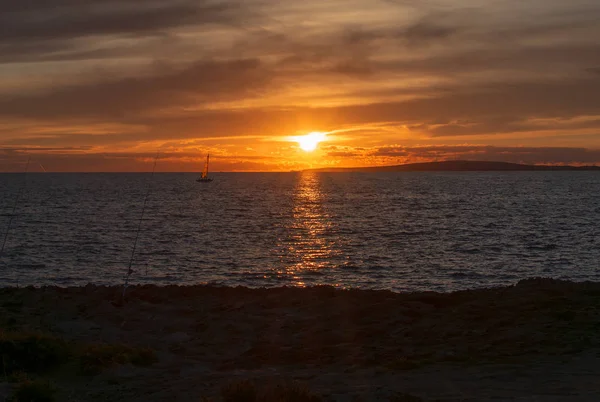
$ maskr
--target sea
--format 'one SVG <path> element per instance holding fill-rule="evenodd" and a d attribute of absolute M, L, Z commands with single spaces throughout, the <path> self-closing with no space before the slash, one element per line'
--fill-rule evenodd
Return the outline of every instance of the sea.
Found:
<path fill-rule="evenodd" d="M 210 284 L 228 286 L 265 287 L 330 285 L 342 288 L 383 289 L 395 291 L 448 291 L 512 285 L 525 278 L 547 277 L 581 281 L 600 281 L 600 172 L 437 172 L 325 173 L 308 171 L 280 173 L 214 173 L 212 183 L 197 183 L 195 173 L 70 173 L 0 174 L 0 246 L 5 241 L 0 258 L 0 286 L 44 286 L 123 285 L 129 272 L 128 283 L 164 285 Z"/>

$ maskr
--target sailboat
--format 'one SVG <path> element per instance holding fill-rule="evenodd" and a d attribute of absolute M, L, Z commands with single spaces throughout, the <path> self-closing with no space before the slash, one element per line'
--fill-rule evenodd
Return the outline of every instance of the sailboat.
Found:
<path fill-rule="evenodd" d="M 203 183 L 207 182 L 211 182 L 214 180 L 213 179 L 208 177 L 209 156 L 209 154 L 208 153 L 207 156 L 204 168 L 201 174 L 201 177 L 196 180 L 198 182 L 203 182 Z"/>

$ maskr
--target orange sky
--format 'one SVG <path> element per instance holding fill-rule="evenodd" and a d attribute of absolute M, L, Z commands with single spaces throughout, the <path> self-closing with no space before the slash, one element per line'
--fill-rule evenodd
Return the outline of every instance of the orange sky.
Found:
<path fill-rule="evenodd" d="M 32 0 L 25 3 L 0 0 L 0 171 L 21 171 L 30 156 L 32 170 L 62 171 L 149 171 L 156 151 L 161 152 L 157 171 L 198 171 L 206 153 L 211 152 L 214 171 L 284 171 L 311 167 L 380 165 L 451 159 L 492 160 L 531 163 L 600 164 L 600 9 L 597 0 L 492 0 L 484 2 L 472 0 L 342 0 L 287 2 L 268 0 L 181 0 L 166 2 L 150 0 Z M 328 134 L 314 152 L 304 152 L 289 138 L 316 131 Z"/>

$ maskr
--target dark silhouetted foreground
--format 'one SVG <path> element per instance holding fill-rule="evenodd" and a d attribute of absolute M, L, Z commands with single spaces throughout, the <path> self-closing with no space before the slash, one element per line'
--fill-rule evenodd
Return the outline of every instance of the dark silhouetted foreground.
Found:
<path fill-rule="evenodd" d="M 110 287 L 0 289 L 0 352 L 3 357 L 3 382 L 0 386 L 0 397 L 31 392 L 47 393 L 54 400 L 101 401 L 118 400 L 137 401 L 264 400 L 275 391 L 275 400 L 413 400 L 470 401 L 515 399 L 522 400 L 600 400 L 600 384 L 597 380 L 597 366 L 600 349 L 600 283 L 574 283 L 543 279 L 530 279 L 511 287 L 444 294 L 432 293 L 399 294 L 386 291 L 342 290 L 329 287 L 260 289 L 211 287 L 207 286 L 171 287 L 144 286 L 128 288 L 126 304 L 119 306 L 120 288 Z"/>

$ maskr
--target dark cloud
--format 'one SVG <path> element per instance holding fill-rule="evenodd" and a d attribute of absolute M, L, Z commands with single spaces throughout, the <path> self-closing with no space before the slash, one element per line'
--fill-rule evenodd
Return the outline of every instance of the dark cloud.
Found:
<path fill-rule="evenodd" d="M 535 121 L 522 120 L 519 118 L 512 118 L 508 116 L 503 116 L 489 119 L 481 118 L 473 121 L 455 122 L 434 125 L 430 124 L 422 124 L 412 127 L 418 131 L 425 132 L 435 137 L 477 135 L 542 131 L 563 130 L 600 129 L 600 119 L 596 118 L 592 118 L 584 120 L 570 119 L 550 119 L 546 121 Z"/>
<path fill-rule="evenodd" d="M 409 152 L 406 147 L 394 146 L 384 146 L 386 147 L 381 147 L 371 154 L 374 156 L 393 157 L 405 156 L 409 155 Z"/>
<path fill-rule="evenodd" d="M 497 73 L 497 80 L 511 81 L 519 74 L 530 74 L 532 81 L 539 72 L 548 73 L 553 71 L 558 74 L 583 75 L 583 71 L 594 74 L 598 74 L 599 69 L 586 66 L 600 64 L 600 43 L 574 44 L 551 44 L 480 49 L 473 50 L 467 49 L 444 54 L 432 54 L 424 57 L 408 60 L 376 61 L 368 57 L 348 57 L 333 54 L 329 56 L 325 69 L 333 73 L 340 73 L 360 78 L 371 79 L 374 75 L 378 75 L 382 78 L 401 75 L 410 76 L 425 74 L 430 76 L 449 77 L 463 76 L 467 74 Z M 572 66 L 580 66 L 579 71 Z"/>
<path fill-rule="evenodd" d="M 255 13 L 238 0 L 227 1 L 191 0 L 164 2 L 152 0 L 137 0 L 101 1 L 89 0 L 78 1 L 56 0 L 35 0 L 24 2 L 19 1 L 1 0 L 0 8 L 0 63 L 6 63 L 57 60 L 77 60 L 99 57 L 107 58 L 119 56 L 119 48 L 89 49 L 91 40 L 95 41 L 95 46 L 102 46 L 103 39 L 119 37 L 126 38 L 160 37 L 185 28 L 201 29 L 216 25 L 239 26 L 252 23 L 255 18 Z"/>
<path fill-rule="evenodd" d="M 233 60 L 220 62 L 200 62 L 183 69 L 162 68 L 156 73 L 138 77 L 120 79 L 56 89 L 47 93 L 28 95 L 6 95 L 0 98 L 0 115 L 19 117 L 54 119 L 67 118 L 98 118 L 118 120 L 160 108 L 193 105 L 220 100 L 258 95 L 270 81 L 271 72 L 258 60 Z"/>
<path fill-rule="evenodd" d="M 34 147 L 10 147 L 0 146 L 0 152 L 7 154 L 17 153 L 32 152 L 46 152 L 50 151 L 61 152 L 86 151 L 92 148 L 88 146 L 68 147 L 38 147 L 40 146 Z"/>
<path fill-rule="evenodd" d="M 419 72 L 429 74 L 448 76 L 459 74 L 495 71 L 499 72 L 506 71 L 497 78 L 509 81 L 516 72 L 529 73 L 556 71 L 557 73 L 566 72 L 565 68 L 575 65 L 585 66 L 600 63 L 600 44 L 566 45 L 546 44 L 548 45 L 529 46 L 510 48 L 470 50 L 454 52 L 448 55 L 438 55 L 411 61 L 384 63 L 380 64 L 377 69 L 382 72 L 393 72 L 414 74 Z"/>
<path fill-rule="evenodd" d="M 375 29 L 367 26 L 363 27 L 354 27 L 348 28 L 343 32 L 341 44 L 355 46 L 372 45 L 375 41 L 386 40 L 394 40 L 399 41 L 398 44 L 411 46 L 422 46 L 439 43 L 456 36 L 461 33 L 466 33 L 474 25 L 472 17 L 473 11 L 469 9 L 457 9 L 459 10 L 441 12 L 439 11 L 428 11 L 413 22 L 409 23 L 404 26 L 394 27 L 384 27 Z"/>
<path fill-rule="evenodd" d="M 584 115 L 594 115 L 600 113 L 600 80 L 565 80 L 563 81 L 547 81 L 531 83 L 492 85 L 448 93 L 435 97 L 398 102 L 351 106 L 339 108 L 336 113 L 340 120 L 352 124 L 380 122 L 418 122 L 467 120 L 476 121 L 493 117 L 502 118 L 506 116 L 511 120 L 518 116 L 557 118 L 566 118 Z"/>
<path fill-rule="evenodd" d="M 72 45 L 66 43 L 42 40 L 23 43 L 3 43 L 0 39 L 0 64 L 7 64 L 31 61 L 40 61 L 49 59 L 52 54 L 70 49 Z"/>
<path fill-rule="evenodd" d="M 23 0 L 19 1 L 5 0 L 0 0 L 0 8 L 5 12 L 34 12 L 45 13 L 57 10 L 67 10 L 75 8 L 87 8 L 97 6 L 103 4 L 108 7 L 113 6 L 133 5 L 137 4 L 141 6 L 154 5 L 158 4 L 156 0 L 106 0 L 102 2 L 95 0 Z"/>
<path fill-rule="evenodd" d="M 375 73 L 375 70 L 371 67 L 370 63 L 366 62 L 363 60 L 347 60 L 339 63 L 333 66 L 330 71 L 334 73 L 339 74 L 350 76 L 362 77 L 369 76 Z"/>
<path fill-rule="evenodd" d="M 409 46 L 421 46 L 432 43 L 438 43 L 454 36 L 461 32 L 465 27 L 453 26 L 446 20 L 448 20 L 447 16 L 437 16 L 431 15 L 427 18 L 423 19 L 410 26 L 405 30 L 398 32 L 397 37 L 406 41 Z"/>
<path fill-rule="evenodd" d="M 363 149 L 348 147 L 343 147 L 332 145 L 328 146 L 324 146 L 320 148 L 325 151 L 328 157 L 340 157 L 344 158 L 357 157 L 363 154 L 360 151 Z"/>
<path fill-rule="evenodd" d="M 356 157 L 361 155 L 355 152 L 341 151 L 331 151 L 333 152 L 328 152 L 327 155 L 329 157 Z"/>
<path fill-rule="evenodd" d="M 39 39 L 47 40 L 54 39 L 71 39 L 85 36 L 125 34 L 129 35 L 152 34 L 171 28 L 179 28 L 191 25 L 229 23 L 237 20 L 235 16 L 240 4 L 216 3 L 207 1 L 187 2 L 124 1 L 114 2 L 58 2 L 54 0 L 53 7 L 45 8 L 41 1 L 17 10 L 4 9 L 0 17 L 0 42 L 28 41 Z M 45 2 L 47 6 L 52 0 Z"/>

